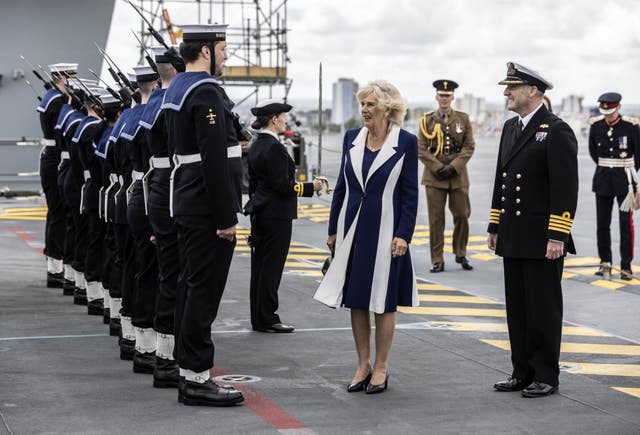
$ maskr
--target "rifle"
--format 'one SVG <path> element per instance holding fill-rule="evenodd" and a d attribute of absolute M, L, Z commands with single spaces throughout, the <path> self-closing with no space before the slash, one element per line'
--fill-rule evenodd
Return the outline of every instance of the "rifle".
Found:
<path fill-rule="evenodd" d="M 84 83 L 78 78 L 74 81 L 78 83 L 89 100 L 93 105 L 96 105 L 102 108 L 102 104 L 98 97 L 95 97 Z M 71 92 L 73 98 L 74 98 L 82 105 L 84 105 L 84 102 L 80 100 L 74 92 Z M 65 72 L 62 73 L 67 79 L 72 78 Z"/>
<path fill-rule="evenodd" d="M 29 62 L 22 54 L 19 55 L 20 59 L 25 63 L 32 69 L 32 73 L 40 80 L 43 82 L 44 87 L 48 90 L 53 88 L 54 87 L 53 83 L 50 82 L 46 80 L 39 74 L 34 65 Z"/>
<path fill-rule="evenodd" d="M 91 69 L 89 68 L 88 70 L 98 81 L 103 83 L 105 86 L 107 91 L 115 98 L 119 101 L 123 101 L 122 100 L 119 94 L 115 91 L 103 80 Z"/>
<path fill-rule="evenodd" d="M 154 29 L 152 25 L 139 9 L 135 6 L 133 4 L 130 0 L 126 0 L 134 9 L 140 16 L 147 25 L 148 26 L 148 30 L 150 33 L 154 38 L 155 39 L 168 50 L 171 48 L 165 43 L 165 42 L 162 36 Z"/>
<path fill-rule="evenodd" d="M 105 50 L 101 49 L 94 41 L 95 46 L 100 52 L 103 56 L 107 63 L 114 67 L 117 71 L 113 72 L 110 69 L 110 72 L 118 82 L 123 84 L 123 88 L 124 87 L 130 88 L 131 92 L 135 92 L 135 90 L 127 78 L 120 69 L 110 57 Z M 115 78 L 116 74 L 119 80 Z"/>
<path fill-rule="evenodd" d="M 145 53 L 145 58 L 147 61 L 149 65 L 156 73 L 158 72 L 157 67 L 153 59 L 149 54 L 144 44 L 133 30 L 131 28 L 131 31 Z"/>

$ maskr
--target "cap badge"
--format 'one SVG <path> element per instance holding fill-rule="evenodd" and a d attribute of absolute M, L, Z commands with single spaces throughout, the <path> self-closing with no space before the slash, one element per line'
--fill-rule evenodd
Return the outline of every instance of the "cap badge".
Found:
<path fill-rule="evenodd" d="M 209 124 L 211 125 L 215 125 L 216 123 L 216 116 L 213 112 L 211 108 L 209 110 L 209 114 L 205 117 L 209 120 Z"/>
<path fill-rule="evenodd" d="M 443 81 L 443 85 L 445 90 L 447 90 L 448 82 L 449 81 Z"/>
<path fill-rule="evenodd" d="M 508 65 L 507 75 L 510 76 L 512 76 L 516 74 L 516 69 L 513 63 L 511 62 L 509 62 Z"/>
<path fill-rule="evenodd" d="M 605 109 L 608 109 L 608 103 L 602 103 L 602 107 Z"/>

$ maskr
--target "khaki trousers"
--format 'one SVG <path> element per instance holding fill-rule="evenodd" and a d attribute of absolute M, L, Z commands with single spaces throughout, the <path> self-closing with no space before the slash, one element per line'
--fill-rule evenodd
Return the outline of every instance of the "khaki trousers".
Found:
<path fill-rule="evenodd" d="M 468 193 L 470 188 L 466 187 L 455 189 L 443 189 L 426 186 L 429 225 L 431 260 L 432 263 L 444 262 L 443 256 L 444 240 L 445 218 L 445 207 L 447 200 L 447 196 L 449 196 L 449 208 L 453 216 L 454 226 L 452 245 L 454 254 L 459 257 L 466 256 L 466 250 L 469 234 L 469 228 L 468 219 L 470 215 L 470 203 Z"/>

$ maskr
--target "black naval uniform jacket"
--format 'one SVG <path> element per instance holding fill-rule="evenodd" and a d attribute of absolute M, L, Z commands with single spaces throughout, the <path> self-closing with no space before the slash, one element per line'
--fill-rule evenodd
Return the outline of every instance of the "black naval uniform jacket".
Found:
<path fill-rule="evenodd" d="M 618 122 L 610 127 L 605 121 L 603 116 L 593 118 L 589 133 L 589 154 L 597 166 L 599 158 L 616 159 L 625 159 L 634 158 L 636 172 L 640 167 L 640 130 L 637 119 L 629 117 L 620 117 Z M 627 194 L 629 184 L 624 167 L 614 167 L 596 166 L 592 184 L 592 191 L 597 195 L 614 197 Z"/>
<path fill-rule="evenodd" d="M 313 183 L 309 182 L 305 183 L 295 182 L 295 163 L 282 143 L 270 134 L 261 132 L 251 146 L 248 155 L 249 189 L 250 200 L 245 207 L 245 212 L 262 218 L 281 219 L 297 219 L 297 197 L 310 197 L 314 194 Z"/>
<path fill-rule="evenodd" d="M 67 97 L 56 89 L 49 89 L 37 109 L 38 111 L 44 140 L 56 140 L 56 135 L 55 126 L 62 108 Z M 45 146 L 40 156 L 40 168 L 41 176 L 48 177 L 57 177 L 58 167 L 60 160 L 60 153 L 55 146 Z"/>
<path fill-rule="evenodd" d="M 220 87 L 207 73 L 180 73 L 172 82 L 165 95 L 165 104 L 172 88 L 181 86 L 180 74 L 192 75 L 195 82 L 199 84 L 184 96 L 184 100 L 178 109 L 164 110 L 165 125 L 168 137 L 169 154 L 186 155 L 200 154 L 201 162 L 183 164 L 174 171 L 173 214 L 175 218 L 194 216 L 205 216 L 211 218 L 217 229 L 226 229 L 237 224 L 236 208 L 229 174 L 227 152 L 227 129 L 225 119 L 225 105 Z"/>
<path fill-rule="evenodd" d="M 518 140 L 514 144 L 518 117 L 511 118 L 505 123 L 500 142 L 493 192 L 488 233 L 497 234 L 496 254 L 507 258 L 545 259 L 548 240 L 564 241 L 565 252 L 576 253 L 570 232 L 577 205 L 578 182 L 577 159 L 577 140 L 572 130 L 566 123 L 541 106 L 523 130 Z"/>

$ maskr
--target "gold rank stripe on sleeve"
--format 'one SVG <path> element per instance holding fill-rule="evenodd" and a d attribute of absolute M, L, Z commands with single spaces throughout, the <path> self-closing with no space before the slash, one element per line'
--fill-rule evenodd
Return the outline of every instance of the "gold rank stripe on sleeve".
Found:
<path fill-rule="evenodd" d="M 304 184 L 299 182 L 294 185 L 294 190 L 296 193 L 298 197 L 302 197 L 304 193 Z"/>
<path fill-rule="evenodd" d="M 501 211 L 500 209 L 491 209 L 489 223 L 494 224 L 499 224 L 500 217 Z"/>
<path fill-rule="evenodd" d="M 566 212 L 561 216 L 552 214 L 550 215 L 548 229 L 551 230 L 569 234 L 571 230 L 573 223 L 573 219 L 570 218 L 570 213 Z"/>

